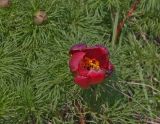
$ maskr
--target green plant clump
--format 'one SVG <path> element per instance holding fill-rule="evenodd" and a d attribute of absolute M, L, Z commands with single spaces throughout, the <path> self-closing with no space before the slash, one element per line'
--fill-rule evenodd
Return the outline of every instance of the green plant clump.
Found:
<path fill-rule="evenodd" d="M 0 124 L 131 124 L 160 123 L 160 22 L 160 0 L 141 0 L 134 11 L 133 15 L 126 20 L 119 38 L 116 38 L 116 28 L 119 22 L 125 18 L 126 14 L 135 0 L 45 0 L 10 0 L 9 6 L 5 7 L 0 7 Z M 103 83 L 86 90 L 82 89 L 74 83 L 73 76 L 70 72 L 68 65 L 69 57 L 69 48 L 76 43 L 85 43 L 90 45 L 101 44 L 108 48 L 110 52 L 110 58 L 115 67 L 115 70 L 111 77 L 107 78 Z M 35 13 L 40 10 L 44 11 L 46 15 L 43 14 L 44 20 L 40 14 L 41 23 L 35 24 Z M 78 110 L 76 106 L 81 106 Z M 0 0 L 0 3 L 5 0 Z"/>

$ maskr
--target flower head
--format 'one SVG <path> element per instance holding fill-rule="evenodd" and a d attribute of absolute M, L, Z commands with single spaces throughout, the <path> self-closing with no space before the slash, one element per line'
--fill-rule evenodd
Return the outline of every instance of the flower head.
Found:
<path fill-rule="evenodd" d="M 69 52 L 69 53 L 71 56 L 69 63 L 70 70 L 74 75 L 74 80 L 76 84 L 83 88 L 88 88 L 92 85 L 98 84 L 102 82 L 105 78 L 111 74 L 114 68 L 114 67 L 109 60 L 109 53 L 108 49 L 101 45 L 96 45 L 88 48 L 86 44 L 75 44 L 77 45 L 72 46 Z"/>
<path fill-rule="evenodd" d="M 0 8 L 5 8 L 10 7 L 11 3 L 11 1 L 9 0 L 0 0 Z"/>
<path fill-rule="evenodd" d="M 47 20 L 48 16 L 47 18 L 47 13 L 45 11 L 41 10 L 40 10 L 36 12 L 34 16 L 34 23 L 38 25 L 42 24 L 43 23 Z"/>

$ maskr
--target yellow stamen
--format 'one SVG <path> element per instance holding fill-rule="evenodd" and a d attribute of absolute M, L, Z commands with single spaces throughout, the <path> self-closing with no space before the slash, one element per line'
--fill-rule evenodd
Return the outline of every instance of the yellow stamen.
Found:
<path fill-rule="evenodd" d="M 89 69 L 93 69 L 98 70 L 100 68 L 100 64 L 98 60 L 94 59 L 91 59 L 87 57 L 85 57 L 83 65 L 84 65 L 84 67 L 88 69 L 89 71 Z"/>

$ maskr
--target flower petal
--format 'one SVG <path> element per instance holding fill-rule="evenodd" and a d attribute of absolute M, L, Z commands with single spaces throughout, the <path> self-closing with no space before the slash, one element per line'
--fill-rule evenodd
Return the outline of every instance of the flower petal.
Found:
<path fill-rule="evenodd" d="M 83 52 L 78 52 L 76 53 L 75 53 L 72 55 L 70 60 L 69 63 L 70 70 L 73 72 L 77 71 L 80 61 L 82 60 L 85 55 L 85 53 Z"/>
<path fill-rule="evenodd" d="M 69 52 L 71 54 L 76 53 L 74 52 L 79 52 L 87 48 L 87 45 L 82 43 L 78 44 L 77 44 L 73 46 L 72 46 Z"/>
<path fill-rule="evenodd" d="M 107 56 L 103 55 L 98 57 L 98 61 L 100 62 L 100 67 L 103 69 L 107 69 L 108 67 L 109 62 L 109 58 Z"/>
<path fill-rule="evenodd" d="M 110 62 L 109 61 L 108 69 L 106 70 L 108 70 L 107 74 L 109 75 L 113 72 L 114 68 L 114 65 Z"/>
<path fill-rule="evenodd" d="M 90 71 L 84 68 L 80 67 L 78 69 L 78 74 L 83 76 L 87 76 L 89 72 Z"/>
<path fill-rule="evenodd" d="M 99 48 L 107 55 L 109 55 L 109 50 L 105 47 L 103 45 L 97 44 L 99 45 L 95 45 L 95 47 Z"/>
<path fill-rule="evenodd" d="M 109 52 L 107 48 L 102 45 L 94 45 L 96 46 L 86 48 L 86 52 L 87 51 L 91 53 L 94 52 L 94 55 L 94 56 L 98 56 L 100 55 L 98 54 L 103 55 L 109 56 Z M 93 54 L 89 54 L 92 56 Z"/>
<path fill-rule="evenodd" d="M 75 83 L 77 84 L 82 88 L 86 89 L 90 87 L 89 81 L 88 77 L 77 75 L 74 79 Z"/>
<path fill-rule="evenodd" d="M 107 69 L 109 62 L 109 53 L 107 49 L 107 48 L 101 46 L 100 48 L 100 46 L 96 46 L 94 47 L 88 48 L 84 51 L 86 51 L 86 55 L 88 58 L 92 58 L 97 59 L 100 63 L 100 67 L 104 69 Z"/>
<path fill-rule="evenodd" d="M 105 78 L 105 71 L 101 70 L 95 71 L 97 70 L 90 70 L 88 74 L 88 76 L 90 80 L 90 84 L 94 84 L 92 85 L 97 84 L 98 84 L 102 82 Z"/>

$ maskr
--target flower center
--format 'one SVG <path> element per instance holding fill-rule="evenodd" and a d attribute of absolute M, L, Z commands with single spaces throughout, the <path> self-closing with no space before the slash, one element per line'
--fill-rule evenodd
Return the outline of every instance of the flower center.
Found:
<path fill-rule="evenodd" d="M 85 57 L 83 63 L 83 67 L 87 69 L 88 70 L 93 69 L 98 70 L 100 68 L 100 64 L 98 60 L 94 59 L 91 59 L 87 57 Z"/>

